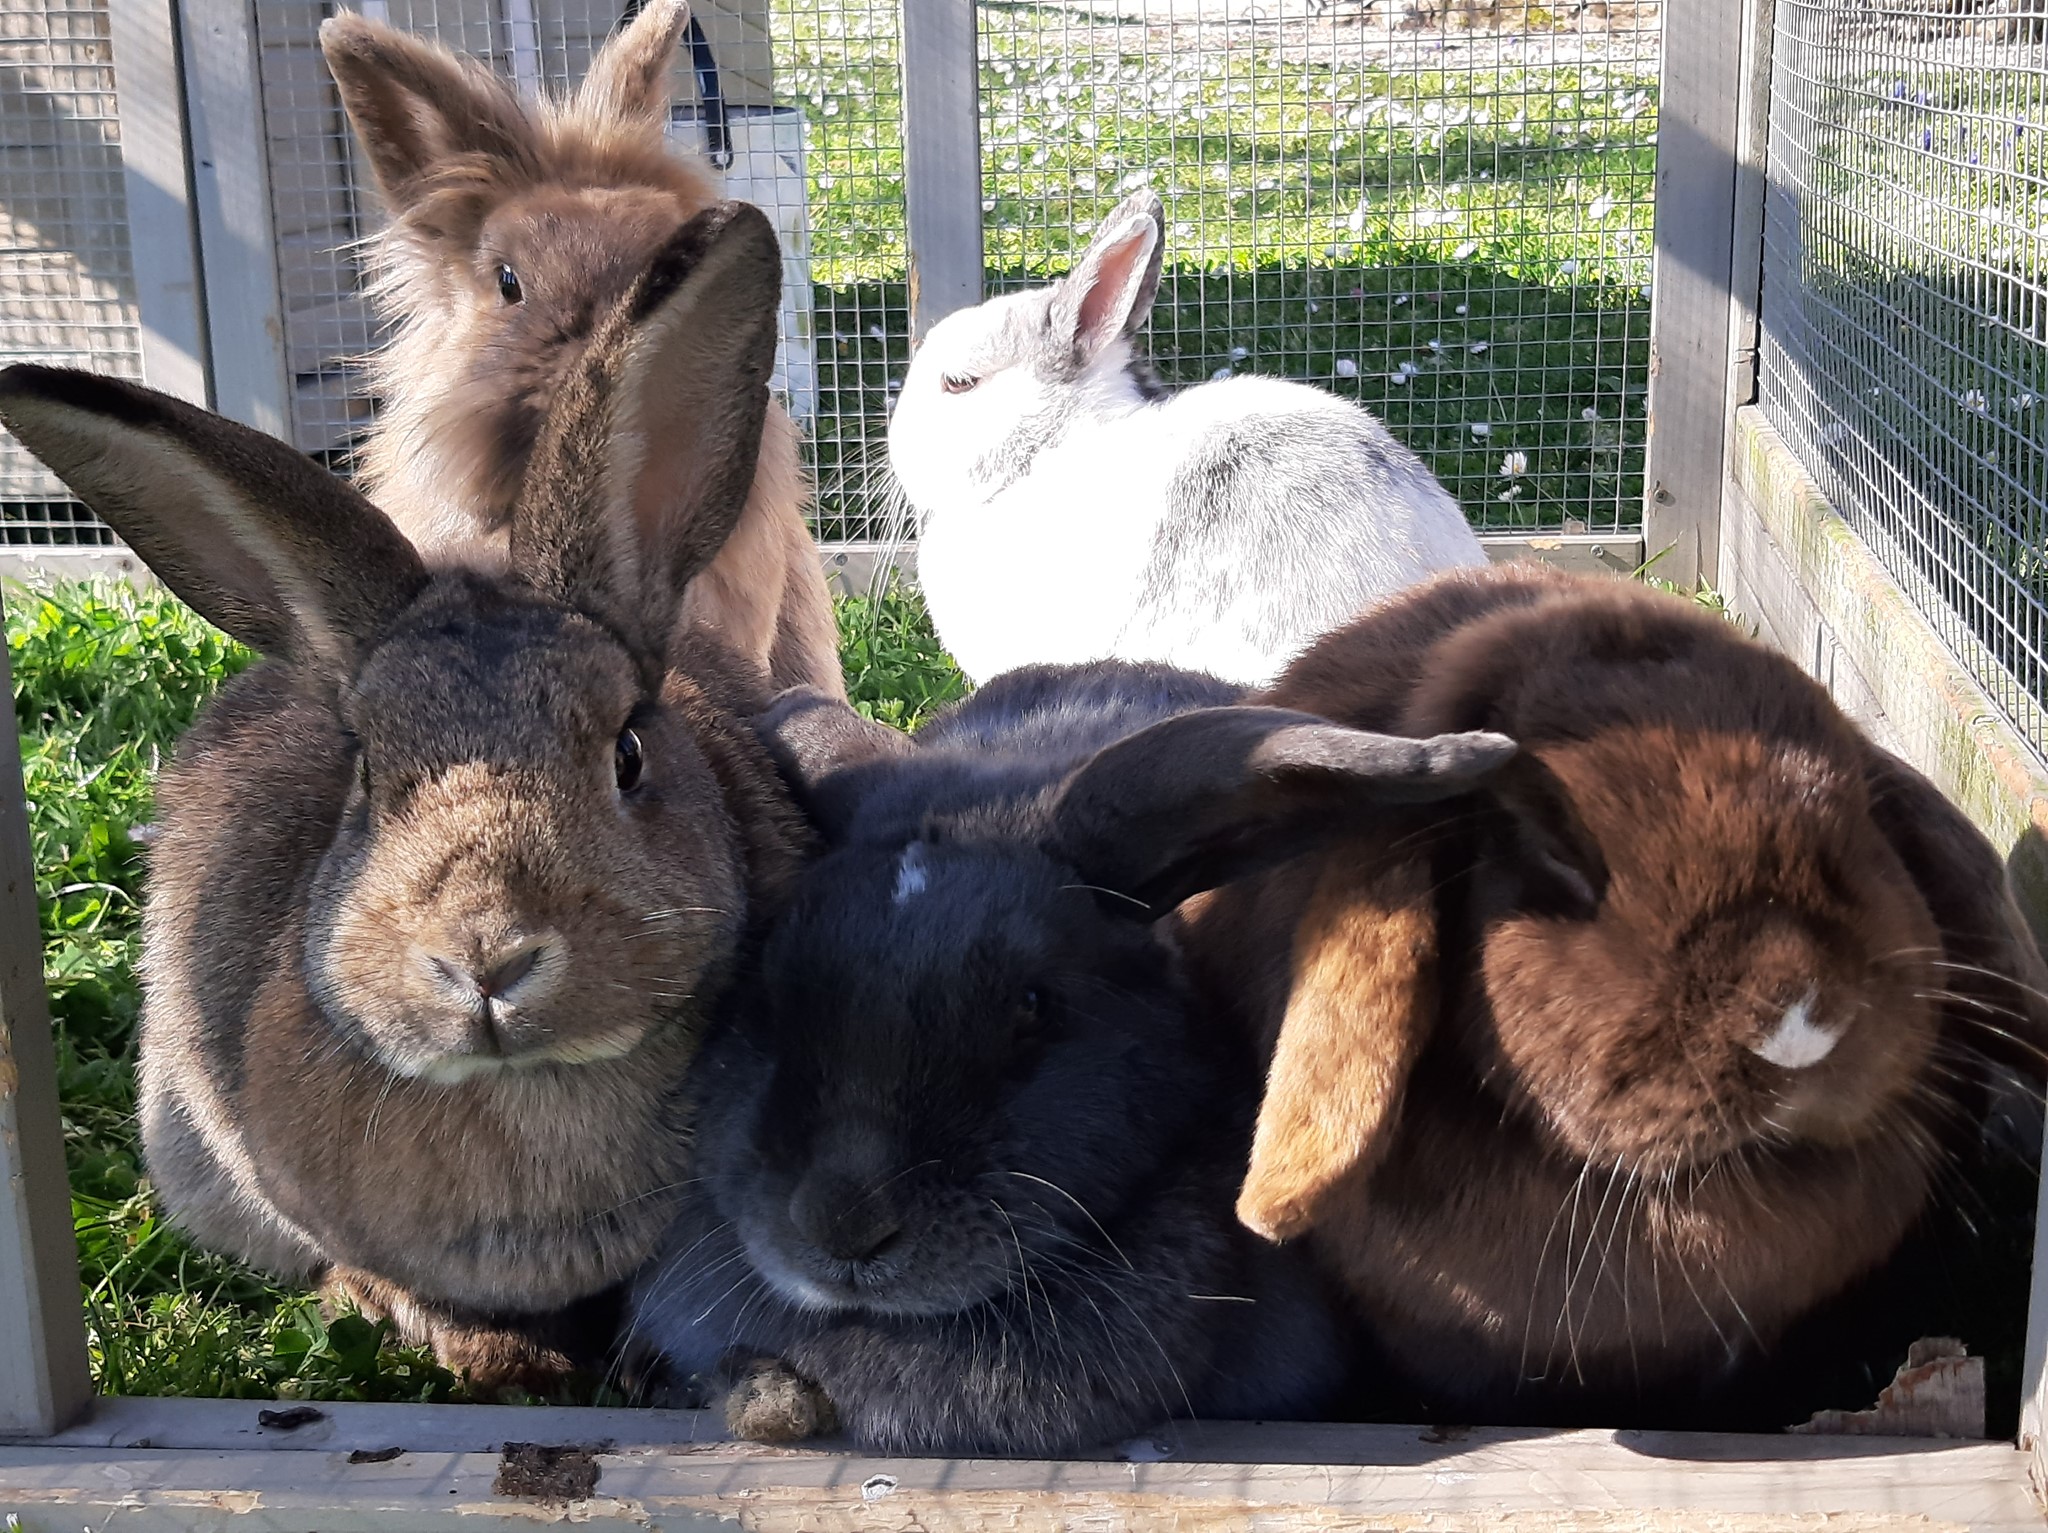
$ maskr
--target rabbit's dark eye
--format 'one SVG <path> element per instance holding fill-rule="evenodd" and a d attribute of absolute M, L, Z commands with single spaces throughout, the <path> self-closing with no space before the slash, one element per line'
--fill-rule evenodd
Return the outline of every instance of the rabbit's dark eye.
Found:
<path fill-rule="evenodd" d="M 358 767 L 358 780 L 363 793 L 367 796 L 371 790 L 371 771 L 366 754 L 359 754 Z"/>
<path fill-rule="evenodd" d="M 639 785 L 643 769 L 643 748 L 636 730 L 629 727 L 622 730 L 615 744 L 615 774 L 618 787 L 622 792 L 629 792 Z"/>
<path fill-rule="evenodd" d="M 977 377 L 947 374 L 941 380 L 943 390 L 949 394 L 962 394 L 975 388 L 981 380 Z"/>
<path fill-rule="evenodd" d="M 1020 1046 L 1028 1046 L 1042 1039 L 1045 1029 L 1045 1010 L 1041 992 L 1034 986 L 1021 991 L 1012 1006 L 1012 1033 L 1015 1043 Z"/>
<path fill-rule="evenodd" d="M 509 265 L 501 264 L 497 270 L 497 284 L 503 302 L 510 306 L 523 302 L 523 292 L 520 281 L 515 271 Z"/>

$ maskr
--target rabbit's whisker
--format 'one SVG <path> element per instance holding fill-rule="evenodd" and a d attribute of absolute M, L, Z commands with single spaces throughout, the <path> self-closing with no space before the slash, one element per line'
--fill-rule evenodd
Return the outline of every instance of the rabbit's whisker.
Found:
<path fill-rule="evenodd" d="M 1011 1170 L 1002 1174 L 1014 1177 L 1042 1186 L 1064 1198 L 1076 1208 L 1090 1223 L 1127 1269 L 1136 1270 L 1132 1263 L 1113 1238 L 1091 1211 L 1067 1190 L 1044 1178 L 1028 1173 Z"/>
<path fill-rule="evenodd" d="M 1144 901 L 1121 891 L 1086 883 L 1073 883 L 1059 886 L 1059 892 L 1087 892 L 1124 901 L 1141 911 L 1148 908 Z"/>
<path fill-rule="evenodd" d="M 1583 1166 L 1580 1175 L 1562 1200 L 1548 1227 L 1532 1271 L 1530 1293 L 1524 1316 L 1523 1341 L 1517 1370 L 1519 1383 L 1529 1378 L 1529 1354 L 1533 1342 L 1536 1308 L 1549 1249 L 1586 1172 Z M 1552 1349 L 1556 1343 L 1553 1332 Z M 1547 1354 L 1544 1367 L 1548 1370 Z"/>

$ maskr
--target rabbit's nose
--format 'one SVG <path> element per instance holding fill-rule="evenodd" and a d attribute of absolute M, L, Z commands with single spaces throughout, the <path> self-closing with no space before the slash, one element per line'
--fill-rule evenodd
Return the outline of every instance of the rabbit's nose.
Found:
<path fill-rule="evenodd" d="M 525 936 L 481 948 L 462 958 L 437 953 L 426 955 L 430 968 L 445 985 L 466 998 L 510 1004 L 520 998 L 522 990 L 533 990 L 536 978 L 560 945 L 551 933 Z"/>
<path fill-rule="evenodd" d="M 790 1214 L 793 1223 L 803 1237 L 830 1258 L 842 1261 L 865 1261 L 879 1256 L 902 1234 L 902 1215 L 881 1187 L 864 1185 L 850 1177 L 824 1173 L 806 1177 L 791 1198 Z"/>

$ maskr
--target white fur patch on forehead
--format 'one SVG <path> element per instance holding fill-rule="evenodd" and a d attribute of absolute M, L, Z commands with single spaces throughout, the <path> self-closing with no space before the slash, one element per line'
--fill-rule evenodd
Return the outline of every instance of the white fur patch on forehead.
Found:
<path fill-rule="evenodd" d="M 923 842 L 912 842 L 905 849 L 899 861 L 896 880 L 891 903 L 899 906 L 925 891 L 928 885 L 928 873 L 923 860 Z"/>
<path fill-rule="evenodd" d="M 1839 1042 L 1843 1029 L 1822 1027 L 1813 1020 L 1813 1009 L 1817 999 L 1817 989 L 1809 989 L 1801 999 L 1788 1008 L 1779 1022 L 1761 1042 L 1751 1046 L 1753 1051 L 1768 1062 L 1788 1070 L 1811 1068 L 1825 1059 Z"/>

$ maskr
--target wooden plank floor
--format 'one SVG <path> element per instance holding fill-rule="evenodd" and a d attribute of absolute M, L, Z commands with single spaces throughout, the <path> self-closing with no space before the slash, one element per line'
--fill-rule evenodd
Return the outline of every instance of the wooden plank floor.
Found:
<path fill-rule="evenodd" d="M 0 1448 L 0 1511 L 17 1513 L 25 1533 L 168 1529 L 434 1529 L 567 1523 L 594 1529 L 698 1529 L 739 1526 L 762 1533 L 910 1530 L 1021 1533 L 1058 1529 L 1224 1529 L 1499 1533 L 1503 1529 L 1680 1530 L 2042 1529 L 2017 1450 L 2004 1444 L 1581 1431 L 1442 1430 L 1378 1426 L 1209 1424 L 1172 1426 L 1094 1458 L 1061 1462 L 878 1459 L 834 1450 L 785 1450 L 725 1442 L 702 1413 L 322 1404 L 322 1419 L 287 1432 L 258 1425 L 257 1413 L 281 1402 L 101 1401 L 90 1421 L 43 1443 Z M 499 1481 L 506 1441 L 588 1448 L 591 1458 L 565 1460 L 559 1497 L 513 1493 Z"/>

